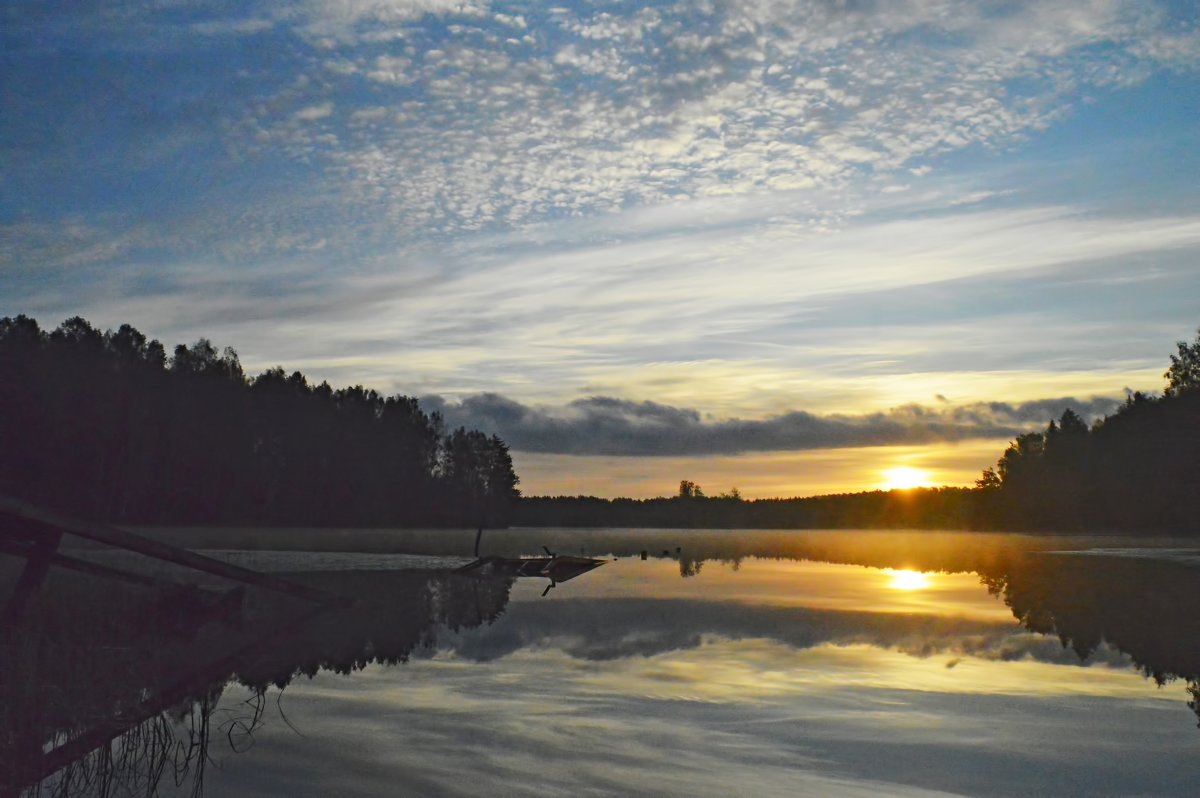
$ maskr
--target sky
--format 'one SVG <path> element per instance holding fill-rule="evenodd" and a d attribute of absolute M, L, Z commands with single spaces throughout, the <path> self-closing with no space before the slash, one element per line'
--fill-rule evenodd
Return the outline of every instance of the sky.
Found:
<path fill-rule="evenodd" d="M 53 4 L 12 0 L 0 13 L 0 317 L 25 312 L 49 328 L 77 314 L 103 329 L 129 323 L 170 346 L 202 337 L 236 349 L 251 375 L 277 364 L 329 383 L 410 395 L 457 423 L 500 434 L 511 446 L 525 494 L 668 495 L 686 478 L 714 493 L 737 487 L 746 497 L 806 495 L 887 487 L 890 468 L 918 468 L 931 484 L 970 484 L 1018 432 L 1042 426 L 1069 405 L 1091 419 L 1111 411 L 1129 390 L 1161 391 L 1169 354 L 1200 325 L 1200 23 L 1194 2 L 957 2 L 950 0 L 521 4 L 432 0 L 184 1 Z"/>

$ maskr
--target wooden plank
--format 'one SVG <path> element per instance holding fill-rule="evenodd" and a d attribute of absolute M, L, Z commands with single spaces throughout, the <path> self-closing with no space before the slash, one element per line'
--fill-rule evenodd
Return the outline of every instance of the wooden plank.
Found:
<path fill-rule="evenodd" d="M 81 573 L 108 578 L 148 587 L 180 587 L 179 583 L 119 569 L 65 555 L 57 551 L 49 560 L 52 566 Z M 0 538 L 0 553 L 20 557 L 29 557 L 32 546 L 19 544 L 14 541 Z"/>
<path fill-rule="evenodd" d="M 0 514 L 6 514 L 60 532 L 68 532 L 74 535 L 242 583 L 260 587 L 318 603 L 345 606 L 353 604 L 354 600 L 291 582 L 201 555 L 195 552 L 152 540 L 116 527 L 76 519 L 34 506 L 20 500 L 7 497 L 0 497 Z"/>

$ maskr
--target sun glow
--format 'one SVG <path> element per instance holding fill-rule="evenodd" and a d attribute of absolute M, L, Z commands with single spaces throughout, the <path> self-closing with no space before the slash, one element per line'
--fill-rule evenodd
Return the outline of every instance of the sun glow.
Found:
<path fill-rule="evenodd" d="M 916 590 L 928 587 L 930 583 L 929 575 L 922 572 L 904 569 L 905 570 L 894 570 L 890 571 L 891 577 L 889 587 L 899 590 Z"/>
<path fill-rule="evenodd" d="M 900 489 L 907 489 L 926 486 L 930 483 L 930 473 L 924 470 L 907 466 L 897 466 L 886 469 L 882 472 L 884 479 L 883 488 L 887 490 Z"/>

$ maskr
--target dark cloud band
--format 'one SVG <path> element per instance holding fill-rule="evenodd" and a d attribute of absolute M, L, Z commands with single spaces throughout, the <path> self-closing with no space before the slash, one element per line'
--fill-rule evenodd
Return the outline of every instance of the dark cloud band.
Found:
<path fill-rule="evenodd" d="M 727 455 L 748 452 L 821 449 L 893 445 L 911 445 L 1013 436 L 1044 424 L 1068 407 L 1089 420 L 1113 411 L 1120 401 L 1107 397 L 1041 399 L 1022 403 L 984 402 L 956 406 L 940 402 L 936 407 L 913 404 L 900 406 L 887 411 L 857 415 L 838 414 L 820 415 L 798 410 L 758 420 L 705 418 L 699 411 L 647 401 L 638 402 L 610 397 L 590 397 L 559 406 L 527 405 L 494 393 L 481 393 L 453 403 L 438 395 L 421 398 L 424 409 L 441 413 L 450 427 L 465 426 L 500 435 L 516 451 L 562 454 L 644 456 Z"/>

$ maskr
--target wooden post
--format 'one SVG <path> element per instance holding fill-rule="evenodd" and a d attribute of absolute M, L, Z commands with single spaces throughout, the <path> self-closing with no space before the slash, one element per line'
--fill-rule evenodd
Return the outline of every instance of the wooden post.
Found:
<path fill-rule="evenodd" d="M 26 564 L 0 616 L 0 625 L 13 625 L 18 622 L 30 600 L 42 585 L 62 538 L 63 532 L 58 529 L 39 530 L 19 519 L 13 519 L 13 523 L 21 527 L 28 527 L 29 535 L 32 539 L 32 544 L 26 556 Z"/>

